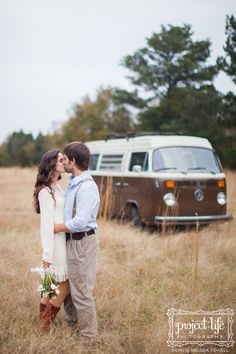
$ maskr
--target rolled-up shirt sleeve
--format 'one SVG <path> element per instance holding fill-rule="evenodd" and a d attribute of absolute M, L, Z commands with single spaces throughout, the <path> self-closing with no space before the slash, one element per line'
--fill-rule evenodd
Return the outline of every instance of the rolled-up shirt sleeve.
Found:
<path fill-rule="evenodd" d="M 96 221 L 100 201 L 99 197 L 99 193 L 96 185 L 94 182 L 90 183 L 85 182 L 80 188 L 80 189 L 76 196 L 76 215 L 71 219 L 65 222 L 66 227 L 72 232 L 76 232 L 79 230 L 85 230 L 90 223 Z"/>
<path fill-rule="evenodd" d="M 48 263 L 52 263 L 53 259 L 54 232 L 54 201 L 51 194 L 50 193 L 47 188 L 43 188 L 39 193 L 40 216 L 40 231 L 42 250 L 42 259 Z"/>

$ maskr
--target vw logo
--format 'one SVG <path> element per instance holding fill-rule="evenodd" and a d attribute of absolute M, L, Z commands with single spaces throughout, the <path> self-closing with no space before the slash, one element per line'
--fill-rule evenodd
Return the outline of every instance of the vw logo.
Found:
<path fill-rule="evenodd" d="M 201 201 L 204 199 L 204 194 L 202 190 L 201 189 L 197 189 L 194 193 L 195 199 L 200 202 Z"/>

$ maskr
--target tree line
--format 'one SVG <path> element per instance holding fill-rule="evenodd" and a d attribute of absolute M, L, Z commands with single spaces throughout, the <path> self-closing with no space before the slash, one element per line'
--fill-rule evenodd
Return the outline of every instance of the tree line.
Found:
<path fill-rule="evenodd" d="M 52 134 L 46 136 L 39 133 L 36 138 L 21 131 L 12 133 L 0 147 L 0 166 L 7 166 L 14 165 L 29 166 L 37 164 L 45 151 L 57 147 L 61 148 L 68 142 L 76 140 L 85 141 L 103 139 L 109 134 L 122 134 L 132 131 L 148 131 L 163 134 L 182 134 L 206 137 L 210 140 L 225 167 L 236 168 L 236 96 L 232 91 L 225 94 L 218 91 L 214 85 L 214 80 L 221 71 L 225 72 L 236 85 L 236 20 L 235 15 L 226 16 L 226 42 L 224 46 L 224 56 L 218 57 L 215 63 L 210 62 L 211 48 L 211 43 L 209 39 L 203 40 L 193 40 L 193 33 L 191 25 L 176 26 L 170 25 L 162 26 L 160 33 L 154 33 L 147 39 L 144 47 L 123 58 L 121 63 L 128 71 L 132 90 L 128 91 L 117 87 L 103 87 L 99 88 L 94 99 L 87 96 L 83 98 L 72 108 L 72 112 L 68 120 Z"/>

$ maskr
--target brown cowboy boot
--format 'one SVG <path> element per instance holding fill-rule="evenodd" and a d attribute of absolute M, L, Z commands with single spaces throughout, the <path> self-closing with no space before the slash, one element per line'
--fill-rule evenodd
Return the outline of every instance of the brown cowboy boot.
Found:
<path fill-rule="evenodd" d="M 49 329 L 50 327 L 51 322 L 53 321 L 60 309 L 61 308 L 53 306 L 50 302 L 49 302 L 47 305 L 45 310 L 41 317 L 39 326 L 41 330 Z"/>
<path fill-rule="evenodd" d="M 39 311 L 39 315 L 41 321 L 41 319 L 43 314 L 46 309 L 47 305 L 40 302 Z"/>

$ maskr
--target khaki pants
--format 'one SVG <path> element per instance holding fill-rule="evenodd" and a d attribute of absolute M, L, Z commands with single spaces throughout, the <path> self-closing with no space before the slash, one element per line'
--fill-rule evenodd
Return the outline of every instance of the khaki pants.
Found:
<path fill-rule="evenodd" d="M 83 238 L 82 240 L 67 240 L 67 256 L 70 291 L 70 295 L 65 299 L 64 304 L 65 311 L 71 320 L 78 320 L 80 333 L 81 336 L 92 337 L 96 336 L 97 330 L 96 310 L 93 295 L 93 289 L 95 284 L 96 272 L 96 262 L 99 246 L 98 236 L 95 234 Z"/>

